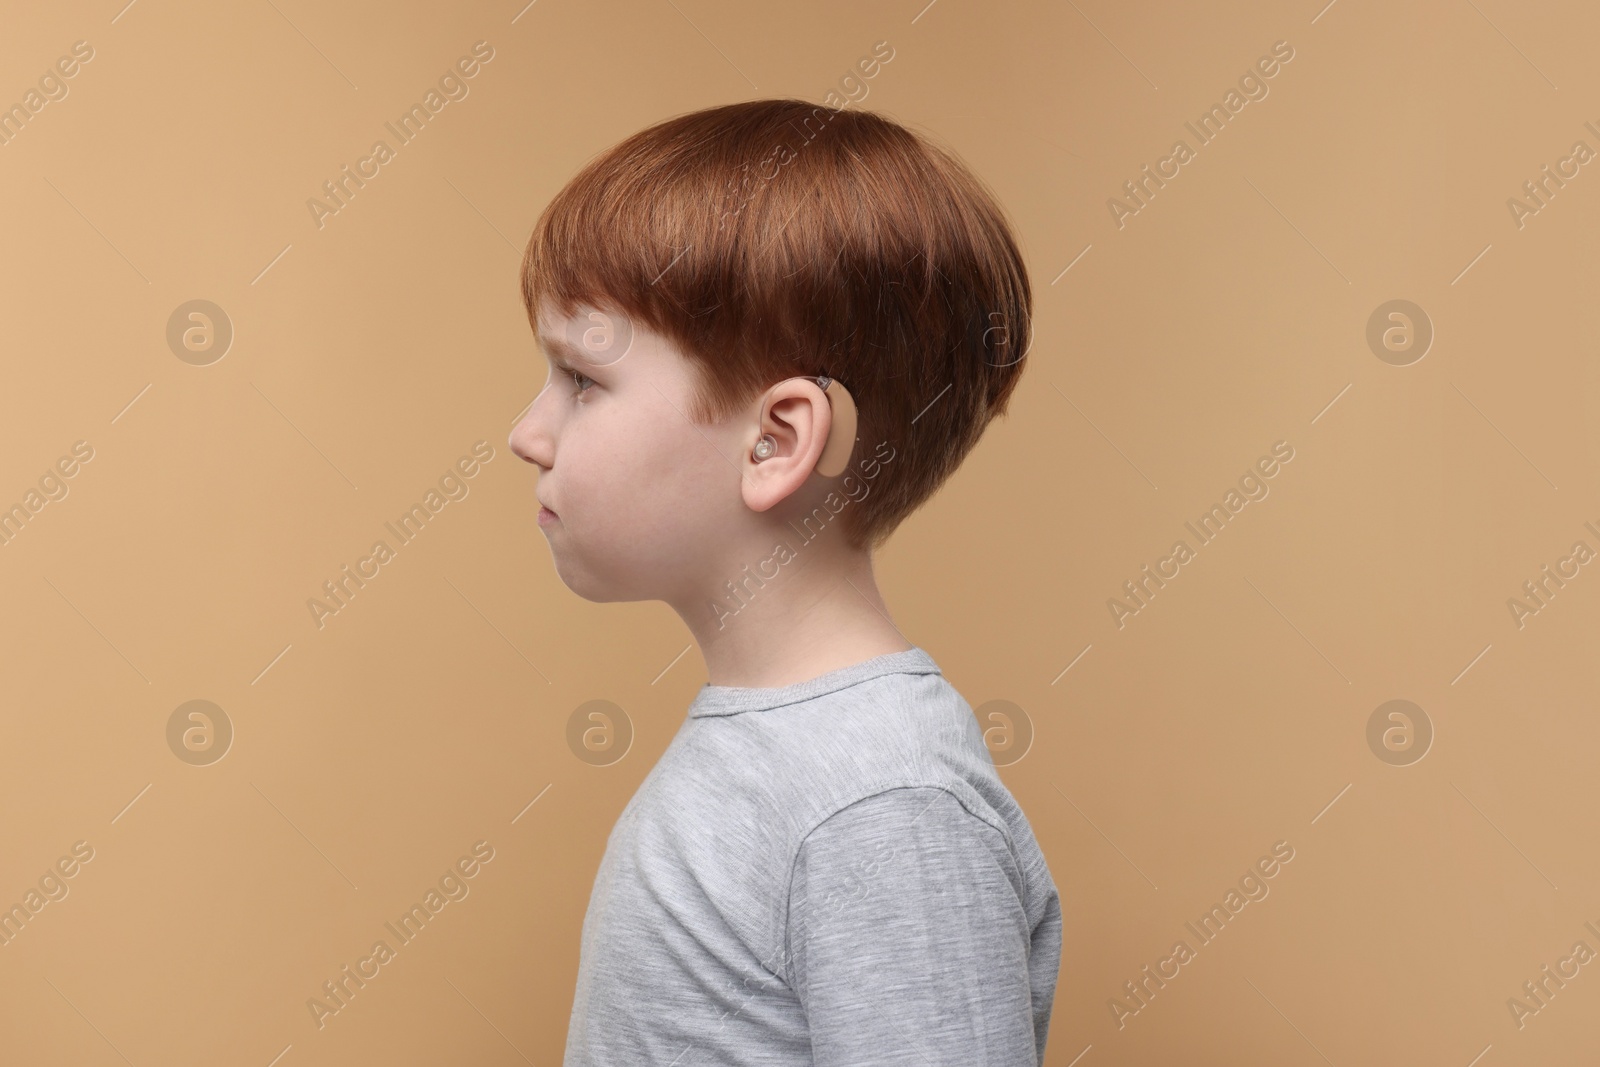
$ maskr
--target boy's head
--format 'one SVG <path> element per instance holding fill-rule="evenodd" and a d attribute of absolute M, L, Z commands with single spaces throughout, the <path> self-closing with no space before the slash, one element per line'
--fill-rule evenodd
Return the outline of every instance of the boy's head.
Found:
<path fill-rule="evenodd" d="M 954 471 L 1013 393 L 1031 340 L 1031 290 L 1022 258 L 1001 209 L 986 189 L 953 155 L 882 116 L 781 98 L 725 105 L 673 118 L 635 134 L 596 157 L 558 193 L 537 222 L 522 263 L 523 303 L 551 366 L 551 378 L 510 435 L 513 450 L 540 468 L 538 496 L 559 518 L 544 524 L 562 578 L 591 600 L 677 599 L 739 577 L 744 564 L 771 578 L 779 541 L 790 551 L 869 554 Z M 826 445 L 834 409 L 814 377 L 837 379 L 857 408 L 856 440 L 843 473 L 828 479 L 814 469 Z M 758 460 L 752 452 L 765 433 L 773 435 L 773 457 Z"/>

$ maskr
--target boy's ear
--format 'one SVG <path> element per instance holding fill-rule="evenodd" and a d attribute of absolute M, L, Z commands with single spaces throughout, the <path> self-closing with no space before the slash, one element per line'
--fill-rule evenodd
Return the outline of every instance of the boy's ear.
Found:
<path fill-rule="evenodd" d="M 742 493 L 750 509 L 762 512 L 801 489 L 813 473 L 832 478 L 844 472 L 856 444 L 857 415 L 853 399 L 843 385 L 830 381 L 823 394 L 830 415 L 826 440 L 815 434 L 808 435 L 802 455 L 799 446 L 799 428 L 802 424 L 820 429 L 820 409 L 815 402 L 816 393 L 799 388 L 800 380 L 821 385 L 814 376 L 797 376 L 771 387 L 756 406 L 761 421 L 757 429 L 772 434 L 779 445 L 770 458 L 764 459 L 754 454 L 749 443 L 744 445 L 752 470 L 742 478 Z"/>

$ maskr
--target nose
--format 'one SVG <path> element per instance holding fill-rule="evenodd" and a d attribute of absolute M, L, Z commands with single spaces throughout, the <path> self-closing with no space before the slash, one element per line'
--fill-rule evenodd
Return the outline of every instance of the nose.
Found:
<path fill-rule="evenodd" d="M 545 470 L 553 467 L 554 443 L 550 421 L 543 413 L 544 405 L 541 401 L 549 391 L 548 385 L 532 402 L 513 426 L 508 438 L 508 445 L 512 452 L 525 461 Z"/>

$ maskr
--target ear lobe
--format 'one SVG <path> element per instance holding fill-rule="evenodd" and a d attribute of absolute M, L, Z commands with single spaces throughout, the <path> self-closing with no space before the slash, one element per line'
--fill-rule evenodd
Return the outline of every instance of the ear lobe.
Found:
<path fill-rule="evenodd" d="M 836 380 L 831 380 L 826 390 L 832 413 L 832 425 L 828 441 L 814 469 L 825 477 L 834 477 L 841 473 L 848 463 L 856 442 L 857 412 L 853 399 L 848 391 Z"/>

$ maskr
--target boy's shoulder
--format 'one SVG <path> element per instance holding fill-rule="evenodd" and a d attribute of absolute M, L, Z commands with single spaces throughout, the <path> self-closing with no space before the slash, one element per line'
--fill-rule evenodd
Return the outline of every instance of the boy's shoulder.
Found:
<path fill-rule="evenodd" d="M 769 944 L 777 934 L 792 867 L 806 839 L 827 821 L 878 797 L 881 805 L 939 790 L 952 795 L 962 809 L 997 832 L 1009 851 L 1034 848 L 1023 814 L 997 774 L 970 705 L 938 671 L 881 674 L 837 690 L 774 706 L 689 716 L 648 777 L 627 814 L 642 844 L 659 860 L 684 873 L 753 944 Z"/>
<path fill-rule="evenodd" d="M 691 720 L 699 727 L 684 737 L 685 762 L 700 769 L 680 784 L 727 802 L 718 809 L 731 819 L 738 811 L 763 814 L 767 823 L 780 826 L 795 840 L 841 809 L 889 790 L 917 786 L 939 787 L 953 793 L 975 814 L 1003 824 L 986 793 L 1003 790 L 970 705 L 940 672 L 883 674 L 842 689 L 784 705 Z"/>

